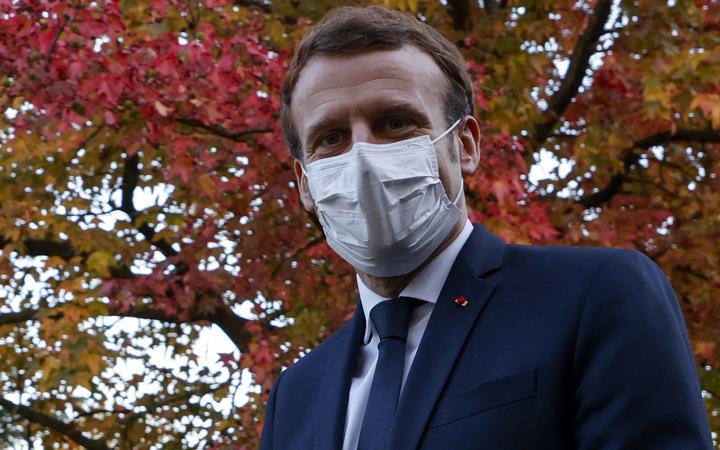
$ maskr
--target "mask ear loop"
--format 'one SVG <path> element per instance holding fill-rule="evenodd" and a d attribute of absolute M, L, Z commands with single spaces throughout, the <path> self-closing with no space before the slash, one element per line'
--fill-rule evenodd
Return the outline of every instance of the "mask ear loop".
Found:
<path fill-rule="evenodd" d="M 460 118 L 454 123 L 438 137 L 431 141 L 434 144 L 443 138 L 455 129 L 462 119 L 463 118 Z"/>
<path fill-rule="evenodd" d="M 312 196 L 312 191 L 309 174 L 306 168 L 306 164 L 304 161 L 300 161 L 301 170 L 303 175 L 310 190 L 311 198 Z M 298 180 L 298 184 L 300 184 L 302 180 Z"/>
<path fill-rule="evenodd" d="M 454 198 L 453 203 L 456 207 L 460 207 L 458 205 L 458 202 L 463 194 L 464 194 L 464 179 L 461 174 L 461 185 L 459 190 L 457 194 L 455 200 Z"/>
<path fill-rule="evenodd" d="M 462 117 L 455 122 L 445 131 L 439 136 L 430 142 L 434 144 L 446 136 L 455 129 L 462 119 Z M 464 180 L 461 174 L 461 185 L 456 197 L 452 202 L 457 208 L 457 203 L 460 199 L 464 192 Z"/>
<path fill-rule="evenodd" d="M 304 162 L 300 162 L 301 168 L 301 170 L 306 180 L 307 185 L 310 192 L 311 197 L 313 197 L 313 194 L 311 186 L 310 177 Z M 299 184 L 302 181 L 298 181 Z"/>

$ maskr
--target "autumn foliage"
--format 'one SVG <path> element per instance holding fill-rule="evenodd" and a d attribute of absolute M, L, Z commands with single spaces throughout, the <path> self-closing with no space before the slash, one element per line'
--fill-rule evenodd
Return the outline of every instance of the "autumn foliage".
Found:
<path fill-rule="evenodd" d="M 344 2 L 234 0 L 0 1 L 0 441 L 4 446 L 59 443 L 61 448 L 257 448 L 265 398 L 277 373 L 349 319 L 357 297 L 353 270 L 328 249 L 316 220 L 302 211 L 278 123 L 279 88 L 295 43 L 324 13 Z M 472 217 L 512 243 L 634 247 L 652 257 L 671 278 L 687 322 L 709 413 L 719 410 L 720 274 L 720 3 L 716 0 L 553 1 L 505 0 L 468 1 L 385 0 L 384 5 L 414 14 L 436 27 L 461 48 L 475 82 L 478 116 L 484 129 L 481 168 L 464 182 Z M 216 363 L 199 360 L 193 343 L 211 326 L 223 331 L 236 347 L 227 353 L 208 348 Z M 717 415 L 709 414 L 714 430 L 720 431 Z"/>

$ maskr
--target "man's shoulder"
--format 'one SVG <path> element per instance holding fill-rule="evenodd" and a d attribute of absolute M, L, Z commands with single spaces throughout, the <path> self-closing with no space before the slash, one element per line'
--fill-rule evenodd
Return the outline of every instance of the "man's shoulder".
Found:
<path fill-rule="evenodd" d="M 504 273 L 498 279 L 507 285 L 524 286 L 526 290 L 542 285 L 544 291 L 536 293 L 554 299 L 557 306 L 564 308 L 571 302 L 581 307 L 573 310 L 579 313 L 589 302 L 614 308 L 628 316 L 629 312 L 647 311 L 659 308 L 676 309 L 674 295 L 668 278 L 653 260 L 641 252 L 634 249 L 619 248 L 509 245 L 505 255 Z"/>
<path fill-rule="evenodd" d="M 555 294 L 563 293 L 562 298 L 582 296 L 590 289 L 594 289 L 603 284 L 628 287 L 637 284 L 651 285 L 665 290 L 667 281 L 662 271 L 648 256 L 634 249 L 616 248 L 550 246 L 508 245 L 504 255 L 504 260 L 497 279 L 513 284 L 522 283 L 532 285 L 540 283 Z"/>
<path fill-rule="evenodd" d="M 584 271 L 595 272 L 609 265 L 616 268 L 641 265 L 645 266 L 654 264 L 647 256 L 637 250 L 624 248 L 577 246 L 542 246 L 509 244 L 505 253 L 505 263 L 509 265 L 519 264 L 531 266 L 535 268 L 543 268 L 556 272 L 563 269 L 572 272 Z"/>
<path fill-rule="evenodd" d="M 538 245 L 516 244 L 507 244 L 508 252 L 524 255 L 542 257 L 594 259 L 600 258 L 601 259 L 613 256 L 640 252 L 631 249 L 611 247 L 578 246 L 560 245 Z"/>

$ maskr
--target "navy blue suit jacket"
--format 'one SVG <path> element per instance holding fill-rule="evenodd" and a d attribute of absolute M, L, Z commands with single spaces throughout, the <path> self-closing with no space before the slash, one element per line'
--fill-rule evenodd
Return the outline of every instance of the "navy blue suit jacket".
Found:
<path fill-rule="evenodd" d="M 486 449 L 490 450 L 639 449 L 709 450 L 713 446 L 682 314 L 668 280 L 655 264 L 639 252 L 628 250 L 507 245 L 478 224 L 454 264 L 437 301 L 400 398 L 389 449 Z M 352 320 L 280 376 L 270 394 L 261 444 L 262 450 L 341 450 L 349 386 L 365 325 L 360 303 Z M 465 308 L 452 300 L 461 294 L 469 301 Z"/>

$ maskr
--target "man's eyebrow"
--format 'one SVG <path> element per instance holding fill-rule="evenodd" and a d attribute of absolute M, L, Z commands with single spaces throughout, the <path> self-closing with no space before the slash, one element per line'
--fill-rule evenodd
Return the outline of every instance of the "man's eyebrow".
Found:
<path fill-rule="evenodd" d="M 381 115 L 386 116 L 396 114 L 409 114 L 414 116 L 423 118 L 429 120 L 425 112 L 424 112 L 414 105 L 406 102 L 397 103 L 383 106 L 382 108 L 378 108 L 378 111 Z"/>

